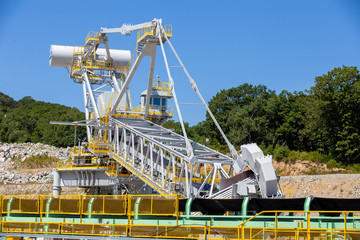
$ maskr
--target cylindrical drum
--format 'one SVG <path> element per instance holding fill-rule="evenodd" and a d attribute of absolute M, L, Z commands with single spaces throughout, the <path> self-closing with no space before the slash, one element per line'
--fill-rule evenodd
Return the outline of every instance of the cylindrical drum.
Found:
<path fill-rule="evenodd" d="M 49 64 L 50 66 L 63 67 L 70 67 L 74 52 L 83 51 L 83 47 L 68 46 L 54 45 L 50 45 Z M 131 54 L 129 50 L 123 50 L 109 49 L 111 58 L 112 58 L 114 63 L 122 66 L 126 66 L 129 62 L 131 58 Z M 106 49 L 98 48 L 96 51 L 97 59 L 100 60 L 107 60 Z"/>

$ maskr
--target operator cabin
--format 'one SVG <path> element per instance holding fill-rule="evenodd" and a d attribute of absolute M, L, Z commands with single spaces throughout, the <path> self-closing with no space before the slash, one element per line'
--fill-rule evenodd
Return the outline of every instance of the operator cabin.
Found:
<path fill-rule="evenodd" d="M 166 116 L 170 114 L 172 115 L 170 110 L 167 105 L 168 104 L 168 100 L 172 98 L 171 92 L 168 86 L 168 83 L 164 82 L 159 79 L 158 75 L 156 79 L 153 83 L 153 86 L 151 90 L 150 103 L 150 110 L 151 114 L 155 115 Z M 146 102 L 147 89 L 141 93 L 141 108 L 145 108 Z"/>

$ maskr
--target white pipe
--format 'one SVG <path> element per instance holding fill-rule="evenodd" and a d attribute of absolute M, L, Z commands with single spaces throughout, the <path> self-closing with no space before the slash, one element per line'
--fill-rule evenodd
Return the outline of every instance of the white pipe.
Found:
<path fill-rule="evenodd" d="M 53 173 L 53 195 L 60 195 L 61 193 L 61 182 L 60 178 L 61 180 L 60 173 L 56 170 L 54 168 Z"/>

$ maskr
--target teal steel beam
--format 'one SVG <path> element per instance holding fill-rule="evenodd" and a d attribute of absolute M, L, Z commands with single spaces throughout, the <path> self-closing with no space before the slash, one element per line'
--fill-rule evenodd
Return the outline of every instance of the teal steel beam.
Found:
<path fill-rule="evenodd" d="M 194 199 L 195 198 L 191 198 L 192 197 L 188 198 L 188 199 L 185 206 L 185 219 L 190 219 L 191 213 L 191 206 Z"/>
<path fill-rule="evenodd" d="M 140 219 L 139 218 L 139 213 L 140 205 L 142 198 L 140 197 L 138 197 L 135 202 L 134 207 L 134 220 Z"/>
<path fill-rule="evenodd" d="M 88 218 L 92 218 L 92 210 L 93 204 L 95 200 L 95 197 L 93 197 L 89 200 L 88 207 Z"/>
<path fill-rule="evenodd" d="M 7 217 L 10 217 L 11 216 L 10 211 L 11 213 L 11 206 L 14 199 L 13 197 L 11 198 L 10 198 L 7 204 Z"/>
<path fill-rule="evenodd" d="M 50 205 L 53 199 L 53 197 L 51 197 L 47 200 L 45 208 L 46 213 L 45 216 L 48 217 L 49 217 L 50 207 Z"/>
<path fill-rule="evenodd" d="M 53 197 L 50 197 L 47 201 L 45 207 L 46 214 L 45 212 L 46 219 L 47 218 L 49 217 L 50 207 L 51 203 L 53 199 Z M 44 224 L 44 231 L 47 232 L 48 232 L 49 226 L 49 224 Z"/>
<path fill-rule="evenodd" d="M 313 198 L 313 196 L 309 196 L 307 197 L 306 198 L 304 204 L 304 211 L 310 211 L 310 208 L 311 202 Z"/>
<path fill-rule="evenodd" d="M 311 202 L 313 198 L 313 196 L 310 196 L 306 197 L 304 204 L 304 211 L 310 211 Z M 306 221 L 307 218 L 310 213 L 304 213 L 304 220 Z M 308 222 L 307 224 L 309 224 Z"/>
<path fill-rule="evenodd" d="M 248 205 L 251 198 L 249 197 L 244 197 L 242 204 L 241 213 L 242 218 L 244 221 L 247 215 L 248 209 Z"/>

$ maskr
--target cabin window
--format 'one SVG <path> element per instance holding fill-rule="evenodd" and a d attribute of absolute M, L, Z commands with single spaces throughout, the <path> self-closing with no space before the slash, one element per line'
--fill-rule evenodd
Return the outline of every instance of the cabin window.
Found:
<path fill-rule="evenodd" d="M 167 105 L 166 101 L 167 103 L 166 99 L 167 100 L 166 98 L 162 98 L 162 106 L 166 106 Z"/>
<path fill-rule="evenodd" d="M 160 105 L 160 98 L 153 98 L 153 103 L 152 104 L 155 105 Z M 151 102 L 149 103 L 151 104 Z"/>

